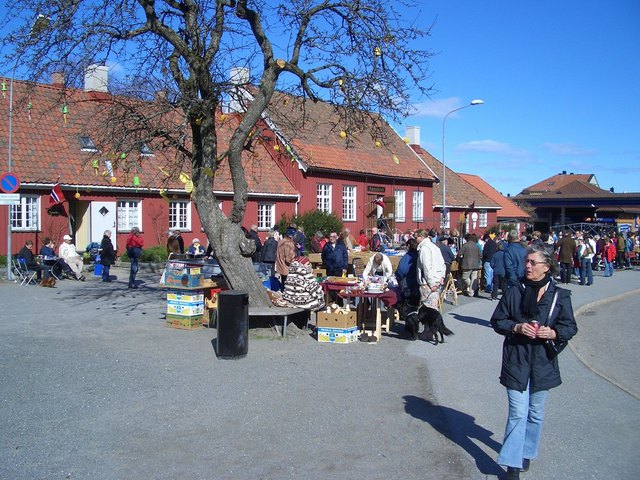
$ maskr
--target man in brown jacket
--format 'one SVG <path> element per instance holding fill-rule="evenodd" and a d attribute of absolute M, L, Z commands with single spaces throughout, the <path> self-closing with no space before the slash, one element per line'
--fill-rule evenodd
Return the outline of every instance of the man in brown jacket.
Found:
<path fill-rule="evenodd" d="M 561 267 L 561 281 L 566 284 L 570 283 L 571 279 L 571 273 L 573 269 L 574 257 L 576 246 L 576 241 L 571 236 L 570 230 L 564 230 L 562 238 L 557 242 L 556 246 L 559 250 L 559 255 L 558 260 Z"/>

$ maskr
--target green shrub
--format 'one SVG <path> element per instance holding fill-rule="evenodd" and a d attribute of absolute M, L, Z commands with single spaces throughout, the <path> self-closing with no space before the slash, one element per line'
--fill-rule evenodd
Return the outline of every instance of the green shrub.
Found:
<path fill-rule="evenodd" d="M 284 214 L 276 225 L 281 233 L 284 234 L 289 224 L 294 223 L 299 226 L 303 226 L 306 239 L 305 250 L 309 251 L 310 240 L 317 231 L 327 234 L 333 231 L 340 233 L 343 228 L 343 222 L 338 216 L 332 213 L 326 213 L 316 209 L 304 213 L 300 215 L 294 215 L 288 219 Z"/>
<path fill-rule="evenodd" d="M 164 263 L 167 259 L 167 253 L 166 246 L 161 245 L 158 245 L 147 248 L 143 248 L 142 255 L 139 261 L 149 263 Z M 125 251 L 119 258 L 121 262 L 130 262 L 129 258 Z"/>

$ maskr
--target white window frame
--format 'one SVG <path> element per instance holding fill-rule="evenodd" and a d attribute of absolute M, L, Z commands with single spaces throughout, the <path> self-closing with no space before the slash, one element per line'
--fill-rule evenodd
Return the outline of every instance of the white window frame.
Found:
<path fill-rule="evenodd" d="M 356 206 L 357 198 L 357 187 L 352 185 L 343 185 L 343 221 L 356 221 L 356 214 L 357 210 Z"/>
<path fill-rule="evenodd" d="M 40 211 L 41 199 L 39 195 L 27 195 L 21 194 L 19 204 L 10 206 L 11 231 L 39 231 L 41 218 Z"/>
<path fill-rule="evenodd" d="M 479 228 L 486 228 L 488 224 L 488 214 L 486 209 L 483 209 L 479 211 Z"/>
<path fill-rule="evenodd" d="M 394 190 L 395 206 L 395 221 L 398 223 L 402 223 L 406 221 L 406 205 L 405 201 L 406 195 L 406 190 Z"/>
<path fill-rule="evenodd" d="M 414 191 L 412 195 L 412 221 L 418 223 L 424 222 L 424 191 Z"/>
<path fill-rule="evenodd" d="M 183 231 L 191 231 L 191 201 L 187 200 L 173 200 L 169 202 L 169 229 L 177 229 Z M 186 218 L 176 218 L 176 215 L 183 216 Z M 179 207 L 178 212 L 172 211 Z M 180 209 L 185 211 L 180 211 Z"/>
<path fill-rule="evenodd" d="M 322 212 L 328 213 L 332 213 L 332 184 L 318 183 L 317 186 L 317 209 Z"/>
<path fill-rule="evenodd" d="M 133 227 L 137 227 L 142 230 L 142 199 L 117 199 L 117 232 L 129 232 Z M 135 204 L 135 210 L 132 215 L 133 204 Z"/>
<path fill-rule="evenodd" d="M 257 208 L 257 222 L 258 230 L 263 231 L 267 231 L 274 225 L 274 221 L 276 213 L 276 203 L 258 203 Z"/>

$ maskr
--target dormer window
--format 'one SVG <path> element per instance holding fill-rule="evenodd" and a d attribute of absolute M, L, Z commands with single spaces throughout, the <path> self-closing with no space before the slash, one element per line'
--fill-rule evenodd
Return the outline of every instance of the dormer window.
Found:
<path fill-rule="evenodd" d="M 87 136 L 80 136 L 79 139 L 80 144 L 81 148 L 81 151 L 88 152 L 98 152 L 98 150 L 95 144 L 91 138 Z"/>
<path fill-rule="evenodd" d="M 140 148 L 140 155 L 143 156 L 154 156 L 154 154 L 150 147 L 145 143 L 144 142 Z"/>

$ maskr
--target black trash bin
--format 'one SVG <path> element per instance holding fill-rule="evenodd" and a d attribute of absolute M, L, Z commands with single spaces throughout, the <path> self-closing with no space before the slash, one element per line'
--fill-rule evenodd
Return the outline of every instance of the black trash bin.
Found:
<path fill-rule="evenodd" d="M 218 357 L 223 358 L 241 358 L 247 355 L 248 349 L 248 330 L 249 326 L 248 309 L 248 292 L 229 290 L 218 293 L 218 303 L 216 351 Z"/>

